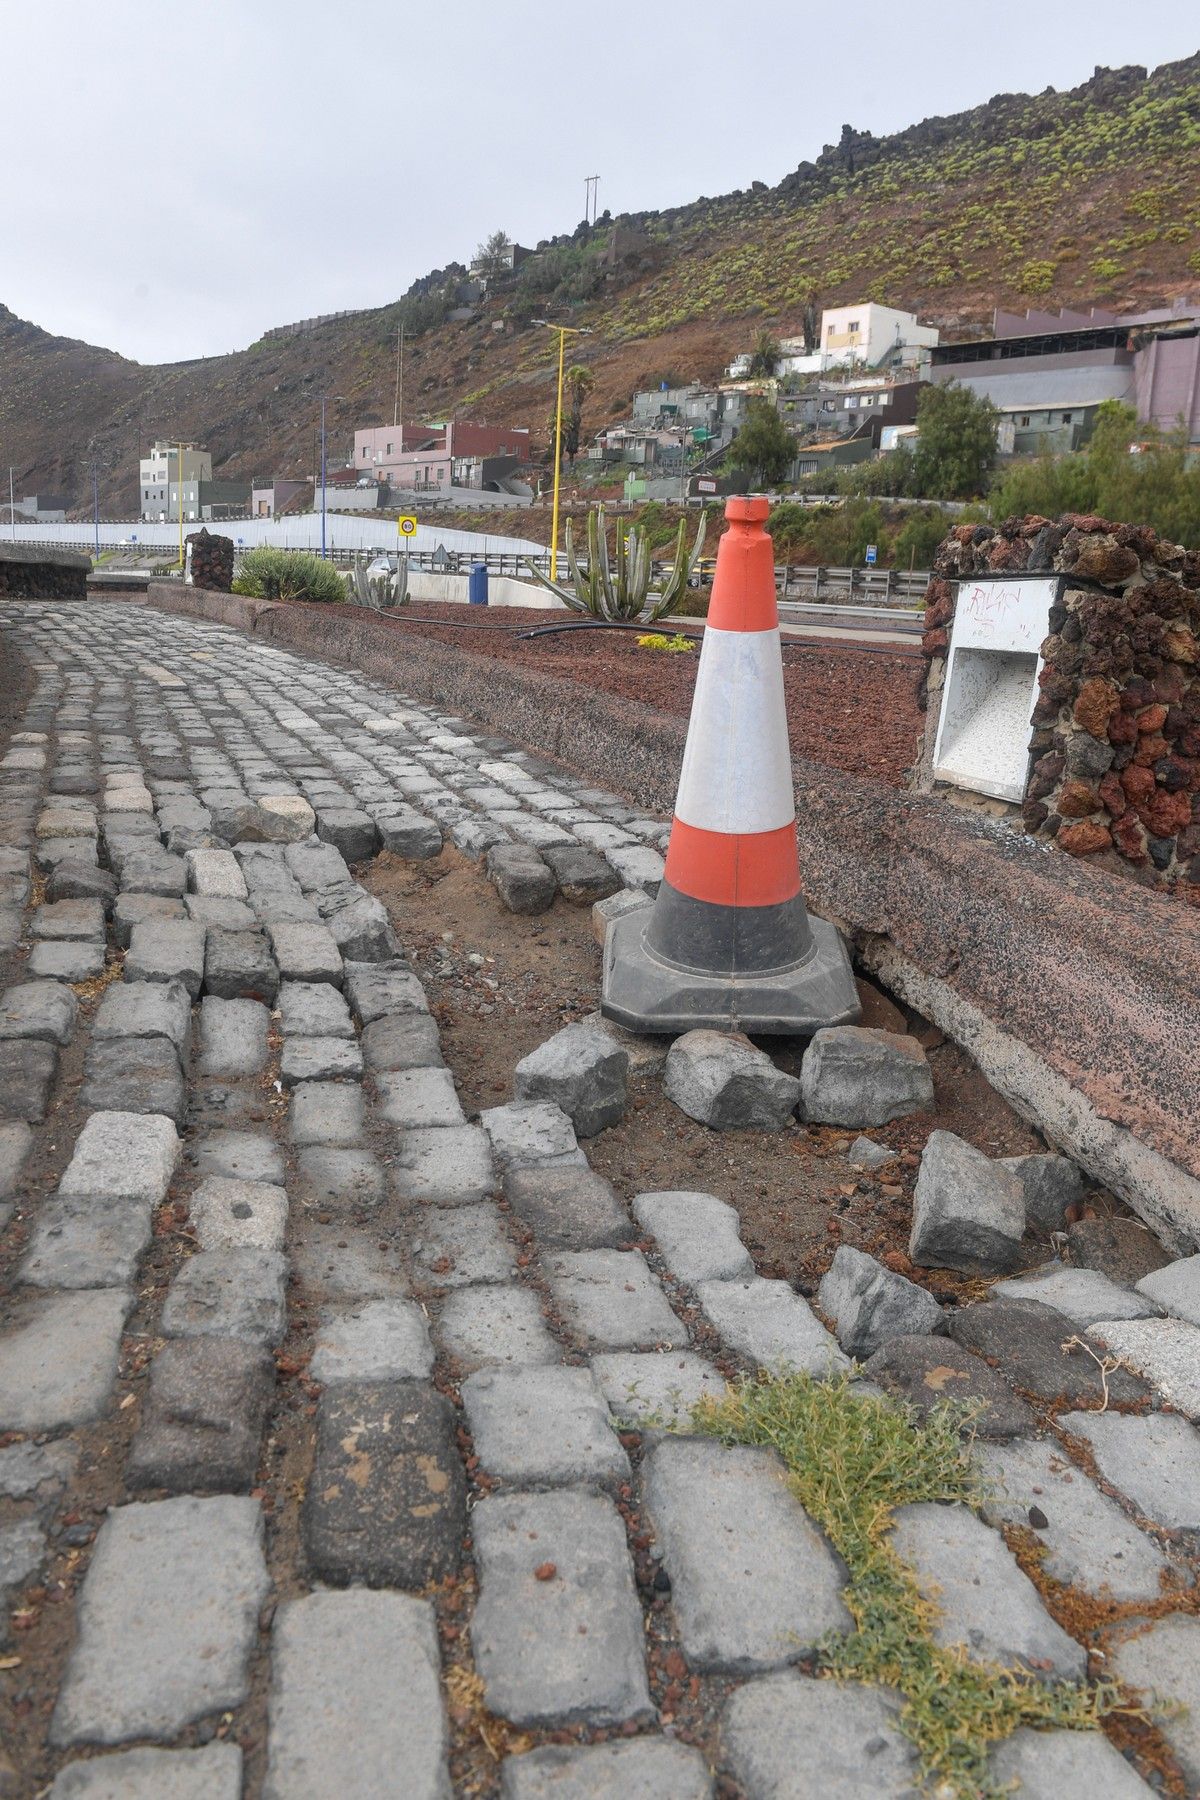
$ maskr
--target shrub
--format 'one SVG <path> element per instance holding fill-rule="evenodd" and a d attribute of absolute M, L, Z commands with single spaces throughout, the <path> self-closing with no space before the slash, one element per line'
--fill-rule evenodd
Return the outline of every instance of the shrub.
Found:
<path fill-rule="evenodd" d="M 1048 292 L 1052 285 L 1057 268 L 1053 262 L 1045 260 L 1031 260 L 1025 264 L 1020 273 L 1019 284 L 1022 294 L 1038 295 Z"/>
<path fill-rule="evenodd" d="M 344 601 L 348 596 L 345 581 L 332 563 L 312 554 L 284 550 L 270 546 L 261 546 L 248 551 L 242 560 L 234 588 L 237 593 L 266 599 L 330 603 Z"/>

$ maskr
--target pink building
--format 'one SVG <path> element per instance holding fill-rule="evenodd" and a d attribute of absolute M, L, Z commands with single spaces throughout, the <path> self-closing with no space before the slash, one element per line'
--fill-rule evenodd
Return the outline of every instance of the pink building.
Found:
<path fill-rule="evenodd" d="M 451 420 L 445 424 L 361 427 L 354 434 L 353 459 L 359 472 L 402 488 L 447 488 L 454 482 L 455 466 L 465 459 L 512 457 L 517 465 L 529 461 L 530 445 L 528 428 L 490 426 L 470 421 Z"/>

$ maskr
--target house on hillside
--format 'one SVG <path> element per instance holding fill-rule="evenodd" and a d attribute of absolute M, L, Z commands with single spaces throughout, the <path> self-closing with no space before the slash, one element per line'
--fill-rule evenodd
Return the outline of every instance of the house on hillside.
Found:
<path fill-rule="evenodd" d="M 406 491 L 448 492 L 454 486 L 487 487 L 495 483 L 499 490 L 521 468 L 527 466 L 531 456 L 530 435 L 527 427 L 492 426 L 469 420 L 451 420 L 440 424 L 360 427 L 354 433 L 353 459 L 360 475 Z"/>
<path fill-rule="evenodd" d="M 213 479 L 211 453 L 188 443 L 155 442 L 147 455 L 139 460 L 140 518 L 158 522 L 182 518 L 189 522 L 221 520 L 248 516 L 251 496 L 250 483 L 243 480 Z"/>
<path fill-rule="evenodd" d="M 940 342 L 937 328 L 921 325 L 913 313 L 867 301 L 823 311 L 818 349 L 811 351 L 803 338 L 781 339 L 775 373 L 778 378 L 814 376 L 837 368 L 870 370 L 901 369 L 923 372 L 928 368 L 930 350 Z M 749 376 L 753 353 L 744 351 L 730 363 L 727 374 L 734 381 Z"/>

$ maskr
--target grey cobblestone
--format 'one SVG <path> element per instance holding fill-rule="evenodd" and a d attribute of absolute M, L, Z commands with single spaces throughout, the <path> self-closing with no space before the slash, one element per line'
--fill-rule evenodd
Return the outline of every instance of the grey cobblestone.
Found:
<path fill-rule="evenodd" d="M 655 1347 L 682 1348 L 689 1342 L 688 1331 L 673 1311 L 640 1251 L 602 1249 L 582 1252 L 561 1252 L 544 1260 L 550 1289 L 567 1325 L 590 1350 L 650 1349 Z"/>
<path fill-rule="evenodd" d="M 169 1751 L 141 1748 L 69 1764 L 58 1774 L 50 1791 L 50 1800 L 239 1800 L 242 1793 L 242 1755 L 238 1746 L 228 1743 L 211 1743 L 199 1749 Z"/>
<path fill-rule="evenodd" d="M 710 1800 L 713 1783 L 703 1756 L 693 1747 L 666 1738 L 640 1737 L 634 1740 L 579 1747 L 551 1745 L 517 1756 L 510 1756 L 501 1767 L 501 1790 L 504 1800 L 609 1800 L 618 1793 L 626 1800 Z"/>
<path fill-rule="evenodd" d="M 629 1460 L 615 1433 L 605 1401 L 590 1370 L 546 1365 L 512 1370 L 489 1369 L 476 1372 L 463 1384 L 463 1402 L 479 1462 L 486 1473 L 523 1487 L 571 1485 L 611 1487 L 629 1478 Z"/>

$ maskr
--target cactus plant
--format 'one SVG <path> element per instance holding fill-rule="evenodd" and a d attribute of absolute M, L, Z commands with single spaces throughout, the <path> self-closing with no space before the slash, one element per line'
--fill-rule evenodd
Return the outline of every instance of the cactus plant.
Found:
<path fill-rule="evenodd" d="M 406 555 L 400 557 L 396 574 L 389 572 L 368 577 L 365 555 L 356 554 L 347 579 L 351 597 L 356 604 L 375 610 L 382 610 L 407 604 L 408 598 L 408 559 Z"/>
<path fill-rule="evenodd" d="M 570 609 L 609 622 L 654 622 L 669 612 L 683 594 L 699 560 L 705 537 L 707 513 L 702 513 L 694 542 L 689 550 L 686 544 L 686 520 L 680 519 L 673 562 L 660 589 L 650 592 L 651 560 L 645 531 L 635 524 L 625 536 L 618 528 L 615 561 L 610 559 L 604 525 L 604 509 L 602 505 L 589 514 L 587 532 L 587 565 L 585 574 L 575 554 L 571 520 L 566 526 L 566 555 L 572 586 L 553 582 L 530 562 L 529 573 Z"/>

